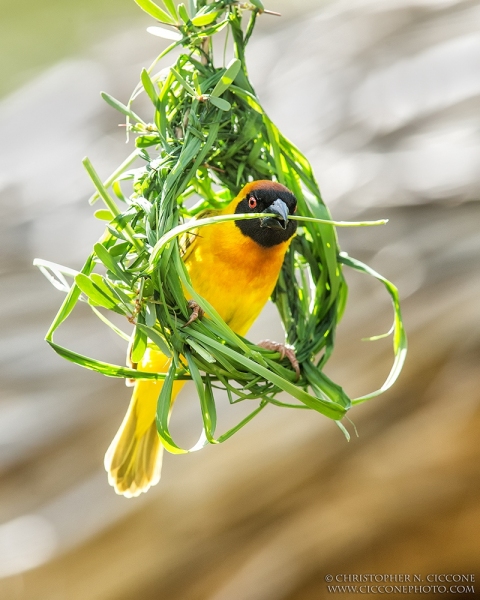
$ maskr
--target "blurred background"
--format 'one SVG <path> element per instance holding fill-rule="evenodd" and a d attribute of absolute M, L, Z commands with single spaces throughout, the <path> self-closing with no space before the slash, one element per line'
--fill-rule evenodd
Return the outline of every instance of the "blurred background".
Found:
<path fill-rule="evenodd" d="M 358 433 L 348 444 L 334 423 L 311 411 L 265 410 L 226 444 L 183 456 L 166 456 L 161 483 L 146 495 L 129 501 L 114 494 L 103 469 L 103 456 L 126 410 L 131 391 L 121 381 L 108 379 L 63 361 L 42 340 L 63 298 L 31 264 L 36 256 L 78 269 L 103 230 L 86 200 L 93 189 L 80 161 L 87 154 L 104 179 L 128 154 L 118 115 L 99 98 L 101 89 L 126 102 L 142 70 L 165 45 L 144 31 L 153 22 L 130 0 L 0 2 L 0 324 L 1 388 L 0 411 L 0 599 L 5 600 L 248 600 L 316 600 L 329 597 L 324 575 L 372 573 L 474 575 L 477 596 L 480 592 L 480 450 L 479 446 L 480 404 L 480 2 L 472 0 L 360 0 L 302 1 L 272 0 L 266 5 L 284 16 L 262 16 L 249 48 L 250 76 L 269 115 L 312 162 L 325 199 L 336 219 L 391 219 L 387 227 L 339 230 L 341 248 L 371 265 L 399 286 L 410 350 L 400 381 L 386 394 L 350 411 Z M 326 371 L 354 397 L 380 387 L 392 363 L 391 340 L 363 342 L 361 338 L 389 330 L 392 310 L 383 288 L 368 277 L 346 272 L 351 289 L 348 308 L 339 330 L 337 348 Z M 57 334 L 60 343 L 105 360 L 123 362 L 126 350 L 81 306 Z M 177 403 L 174 431 L 185 444 L 195 440 L 200 426 L 198 403 L 190 387 Z M 269 306 L 251 332 L 250 339 L 283 339 L 275 311 Z M 226 405 L 221 414 L 227 424 L 239 413 Z"/>

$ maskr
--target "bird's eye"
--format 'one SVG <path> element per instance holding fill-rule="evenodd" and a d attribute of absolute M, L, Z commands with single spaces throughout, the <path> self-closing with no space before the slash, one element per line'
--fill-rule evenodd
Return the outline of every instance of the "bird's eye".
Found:
<path fill-rule="evenodd" d="M 257 201 L 255 197 L 251 196 L 250 196 L 248 200 L 248 204 L 251 209 L 252 209 L 256 208 L 257 204 Z"/>

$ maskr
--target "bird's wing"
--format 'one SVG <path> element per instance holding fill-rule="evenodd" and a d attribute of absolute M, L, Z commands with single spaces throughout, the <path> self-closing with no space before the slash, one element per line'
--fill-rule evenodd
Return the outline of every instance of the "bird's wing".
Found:
<path fill-rule="evenodd" d="M 188 259 L 188 257 L 192 251 L 196 240 L 201 237 L 201 229 L 196 228 L 188 231 L 179 238 L 180 253 L 184 262 Z M 220 210 L 210 209 L 205 209 L 196 215 L 195 220 L 206 218 L 220 214 Z"/>

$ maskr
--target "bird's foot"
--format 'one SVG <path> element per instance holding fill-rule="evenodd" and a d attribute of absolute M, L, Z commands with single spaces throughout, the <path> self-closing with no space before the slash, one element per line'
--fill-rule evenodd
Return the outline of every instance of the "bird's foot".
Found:
<path fill-rule="evenodd" d="M 281 343 L 269 340 L 264 340 L 257 344 L 257 345 L 263 348 L 270 350 L 276 351 L 280 353 L 280 360 L 286 357 L 290 362 L 297 376 L 297 381 L 300 377 L 300 367 L 294 351 L 291 347 Z"/>
<path fill-rule="evenodd" d="M 192 310 L 190 317 L 187 322 L 182 327 L 186 327 L 196 320 L 200 318 L 200 319 L 204 316 L 204 312 L 202 308 L 193 300 L 189 300 L 187 304 L 188 308 Z"/>

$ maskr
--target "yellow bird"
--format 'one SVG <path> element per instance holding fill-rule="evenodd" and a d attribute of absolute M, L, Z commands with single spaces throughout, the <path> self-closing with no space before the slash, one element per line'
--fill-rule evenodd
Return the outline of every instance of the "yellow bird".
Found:
<path fill-rule="evenodd" d="M 247 220 L 231 221 L 203 227 L 185 251 L 183 258 L 195 290 L 211 304 L 233 331 L 243 336 L 257 318 L 273 291 L 287 250 L 296 229 L 296 222 L 287 218 L 296 211 L 297 199 L 284 185 L 267 180 L 261 180 L 247 184 L 226 208 L 213 214 L 271 213 L 276 216 Z M 105 465 L 110 483 L 117 493 L 130 498 L 146 491 L 160 480 L 163 449 L 156 427 L 156 409 L 162 381 L 137 380 L 127 413 L 105 456 Z M 166 373 L 171 360 L 159 351 L 148 348 L 138 367 L 140 371 Z M 260 345 L 280 351 L 282 357 L 287 356 L 298 374 L 298 364 L 291 349 L 275 342 L 265 341 Z M 183 385 L 183 381 L 174 382 L 172 402 Z M 188 324 L 199 314 L 199 307 L 190 301 L 193 312 Z"/>

